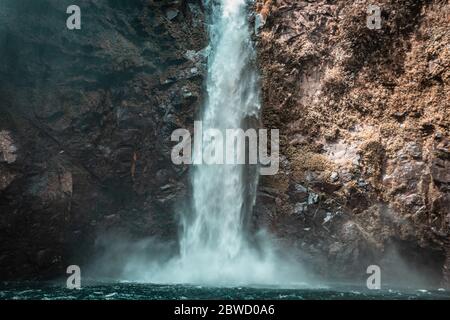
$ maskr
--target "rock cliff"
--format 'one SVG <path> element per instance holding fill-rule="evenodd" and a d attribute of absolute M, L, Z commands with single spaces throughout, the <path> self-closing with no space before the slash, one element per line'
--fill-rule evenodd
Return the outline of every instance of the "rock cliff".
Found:
<path fill-rule="evenodd" d="M 48 277 L 63 275 L 68 264 L 84 264 L 91 254 L 97 234 L 110 230 L 136 237 L 152 236 L 167 239 L 177 237 L 173 206 L 183 201 L 189 185 L 186 179 L 187 168 L 172 165 L 170 158 L 170 136 L 174 128 L 192 125 L 195 112 L 202 100 L 204 61 L 201 51 L 207 43 L 203 22 L 203 9 L 200 1 L 89 0 L 75 1 L 81 10 L 81 30 L 66 29 L 67 9 L 74 1 L 48 0 L 33 1 L 19 0 L 5 0 L 0 3 L 0 270 L 2 280 L 11 278 Z"/>
<path fill-rule="evenodd" d="M 367 27 L 369 1 L 320 1 L 258 0 L 256 6 L 260 26 L 257 37 L 263 93 L 263 120 L 266 127 L 281 129 L 281 171 L 279 175 L 265 178 L 260 185 L 259 198 L 255 221 L 270 228 L 286 243 L 302 252 L 303 258 L 312 262 L 319 274 L 335 278 L 363 278 L 369 264 L 379 264 L 389 280 L 408 278 L 408 273 L 439 283 L 449 279 L 450 257 L 450 153 L 449 146 L 450 46 L 449 19 L 450 7 L 446 1 L 376 1 L 381 10 L 381 29 Z"/>
<path fill-rule="evenodd" d="M 281 161 L 279 175 L 261 177 L 253 220 L 254 226 L 268 228 L 281 245 L 321 276 L 333 280 L 365 279 L 367 265 L 379 264 L 385 280 L 449 285 L 450 278 L 450 123 L 449 88 L 450 74 L 449 21 L 450 7 L 447 1 L 380 0 L 375 3 L 381 8 L 381 29 L 367 28 L 369 1 L 332 1 L 256 0 L 255 39 L 261 76 L 264 127 L 280 129 Z M 77 0 L 82 12 L 82 30 L 67 30 L 66 25 L 68 0 L 2 0 L 0 6 L 0 270 L 3 279 L 44 278 L 63 275 L 68 264 L 85 264 L 96 248 L 96 236 L 110 232 L 137 239 L 151 236 L 168 242 L 177 237 L 176 208 L 187 205 L 189 196 L 188 167 L 172 166 L 170 135 L 178 127 L 192 127 L 196 113 L 203 102 L 206 36 L 204 7 L 201 0 Z"/>

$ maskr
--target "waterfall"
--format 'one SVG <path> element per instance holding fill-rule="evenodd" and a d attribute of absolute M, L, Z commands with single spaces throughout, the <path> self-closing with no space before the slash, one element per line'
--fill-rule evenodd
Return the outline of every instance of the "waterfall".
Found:
<path fill-rule="evenodd" d="M 270 285 L 292 283 L 293 273 L 296 279 L 300 271 L 298 267 L 276 254 L 268 235 L 263 232 L 253 236 L 250 242 L 246 226 L 246 220 L 251 214 L 255 201 L 258 178 L 257 165 L 227 164 L 202 164 L 192 167 L 192 212 L 186 209 L 182 216 L 179 243 L 180 253 L 172 259 L 151 264 L 131 260 L 127 267 L 126 274 L 131 278 L 158 283 L 180 283 L 218 285 Z M 207 87 L 207 97 L 201 116 L 203 129 L 215 129 L 222 132 L 228 129 L 255 127 L 260 113 L 260 97 L 258 75 L 255 66 L 255 51 L 251 37 L 251 29 L 248 22 L 248 0 L 205 0 L 210 9 L 209 46 Z M 203 143 L 194 143 L 194 162 L 213 149 L 214 140 L 204 136 L 195 136 L 193 140 L 199 140 Z"/>
<path fill-rule="evenodd" d="M 203 130 L 211 128 L 222 130 L 242 127 L 246 118 L 256 116 L 260 108 L 257 75 L 252 65 L 254 58 L 254 51 L 247 21 L 246 0 L 221 0 L 219 4 L 213 4 L 210 32 L 210 53 L 208 67 L 207 92 L 208 96 L 202 119 Z M 242 165 L 204 165 L 195 166 L 192 178 L 193 192 L 193 216 L 190 221 L 184 221 L 182 238 L 180 243 L 182 260 L 198 260 L 218 268 L 226 266 L 240 255 L 247 245 L 244 234 L 244 218 L 246 214 L 246 184 L 256 185 L 256 181 L 249 181 L 245 171 L 249 167 Z M 213 147 L 208 137 L 203 137 L 203 149 L 194 150 L 194 157 L 202 157 L 203 151 Z M 252 179 L 258 179 L 255 174 Z"/>
<path fill-rule="evenodd" d="M 175 278 L 181 278 L 182 282 L 220 285 L 276 283 L 277 265 L 276 260 L 267 243 L 257 250 L 249 242 L 246 233 L 245 222 L 253 207 L 258 177 L 255 166 L 232 164 L 212 165 L 203 164 L 194 167 L 192 176 L 193 198 L 193 215 L 183 217 L 182 234 L 180 238 L 180 256 L 177 262 L 179 273 Z M 223 132 L 227 129 L 247 128 L 252 119 L 258 118 L 260 109 L 260 97 L 258 77 L 255 67 L 255 52 L 248 23 L 247 0 L 209 1 L 211 16 L 209 32 L 210 42 L 210 51 L 208 63 L 207 98 L 201 119 L 203 130 L 217 129 Z M 194 149 L 194 161 L 214 148 L 214 140 L 204 136 L 196 139 L 202 139 L 202 148 Z"/>

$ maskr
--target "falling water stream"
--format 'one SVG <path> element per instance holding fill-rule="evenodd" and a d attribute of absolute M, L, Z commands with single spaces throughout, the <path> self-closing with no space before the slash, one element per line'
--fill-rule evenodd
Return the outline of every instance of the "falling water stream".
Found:
<path fill-rule="evenodd" d="M 242 165 L 199 165 L 194 170 L 192 178 L 193 190 L 193 207 L 194 215 L 190 221 L 185 220 L 183 234 L 181 240 L 181 258 L 184 263 L 201 272 L 200 276 L 209 275 L 213 277 L 230 278 L 237 273 L 236 267 L 245 251 L 249 250 L 245 235 L 244 218 L 248 212 L 244 201 L 248 201 L 246 184 L 256 185 L 257 175 L 247 176 L 244 171 L 249 168 Z M 207 101 L 202 120 L 204 130 L 212 128 L 222 130 L 242 127 L 246 118 L 257 115 L 260 108 L 257 75 L 252 65 L 254 52 L 247 22 L 246 0 L 221 0 L 219 4 L 213 4 L 212 13 L 212 22 L 210 30 L 210 45 L 211 51 L 208 64 Z M 204 150 L 209 148 L 212 141 L 203 137 L 203 150 L 196 150 L 193 157 L 201 157 Z M 207 266 L 207 270 L 202 270 L 201 265 Z"/>
<path fill-rule="evenodd" d="M 194 167 L 192 175 L 193 197 L 193 213 L 183 215 L 180 242 L 180 255 L 164 266 L 153 281 L 177 283 L 195 283 L 216 285 L 265 284 L 276 284 L 282 281 L 280 274 L 282 262 L 278 260 L 267 237 L 259 237 L 258 246 L 248 240 L 245 222 L 254 205 L 258 177 L 255 167 L 236 164 L 212 165 L 203 164 Z M 248 19 L 248 0 L 220 0 L 206 2 L 210 6 L 209 48 L 207 88 L 207 98 L 201 118 L 203 129 L 217 129 L 223 132 L 227 129 L 248 128 L 251 119 L 257 119 L 260 108 L 258 74 L 254 66 L 255 54 Z M 194 151 L 194 159 L 202 156 L 215 142 L 208 137 L 201 137 L 203 147 Z"/>
<path fill-rule="evenodd" d="M 274 245 L 268 233 L 262 231 L 249 232 L 248 223 L 255 202 L 258 179 L 258 166 L 241 164 L 202 164 L 191 167 L 192 199 L 191 209 L 181 208 L 179 254 L 167 258 L 165 247 L 149 250 L 152 244 L 143 242 L 134 246 L 132 250 L 137 250 L 137 254 L 130 253 L 128 249 L 122 249 L 127 255 L 127 262 L 122 273 L 122 279 L 142 282 L 164 284 L 196 284 L 213 286 L 266 285 L 290 285 L 304 282 L 304 274 L 298 264 L 288 261 L 286 250 L 282 250 L 284 259 Z M 240 129 L 257 128 L 260 109 L 260 98 L 258 74 L 255 64 L 255 51 L 251 37 L 251 29 L 248 22 L 249 0 L 206 0 L 209 14 L 209 51 L 208 59 L 207 96 L 200 118 L 204 132 L 213 129 L 222 133 L 228 129 Z M 215 140 L 204 134 L 195 136 L 194 140 L 199 139 L 202 143 L 198 144 L 194 142 L 194 163 L 215 148 Z M 242 153 L 245 146 L 237 144 Z"/>

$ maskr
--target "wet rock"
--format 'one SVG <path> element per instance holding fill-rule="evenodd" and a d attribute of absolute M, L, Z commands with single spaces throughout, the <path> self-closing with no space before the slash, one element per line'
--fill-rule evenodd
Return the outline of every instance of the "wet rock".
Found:
<path fill-rule="evenodd" d="M 62 259 L 58 256 L 56 254 L 52 249 L 44 249 L 38 251 L 36 257 L 36 262 L 38 267 L 42 268 L 46 268 L 52 265 L 59 263 Z"/>
<path fill-rule="evenodd" d="M 358 179 L 357 183 L 359 187 L 363 188 L 369 184 L 363 179 L 360 179 L 362 178 Z"/>
<path fill-rule="evenodd" d="M 295 184 L 295 191 L 298 192 L 303 193 L 307 193 L 308 191 L 308 189 L 304 186 L 300 184 Z"/>
<path fill-rule="evenodd" d="M 307 202 L 309 205 L 318 203 L 319 199 L 319 195 L 315 193 L 311 193 L 313 192 L 309 193 L 308 197 L 308 201 Z"/>
<path fill-rule="evenodd" d="M 291 201 L 300 202 L 306 202 L 308 198 L 308 189 L 305 187 L 299 184 L 295 184 L 293 189 L 291 193 L 290 191 L 290 198 L 293 200 Z"/>
<path fill-rule="evenodd" d="M 307 209 L 308 203 L 304 202 L 300 203 L 296 203 L 294 209 L 294 213 L 298 215 L 302 215 Z"/>
<path fill-rule="evenodd" d="M 405 148 L 405 153 L 415 159 L 421 159 L 422 155 L 422 151 L 420 147 L 417 143 L 413 142 L 408 142 Z M 399 156 L 404 159 L 406 157 L 402 154 Z"/>
<path fill-rule="evenodd" d="M 198 51 L 191 50 L 187 50 L 184 54 L 184 58 L 185 57 L 189 60 L 195 63 L 204 63 L 206 62 L 206 58 L 208 53 L 209 47 L 207 47 L 203 49 Z"/>
<path fill-rule="evenodd" d="M 332 172 L 330 176 L 331 181 L 335 182 L 339 180 L 339 174 L 336 172 Z"/>
<path fill-rule="evenodd" d="M 450 161 L 444 160 L 438 158 L 433 160 L 431 169 L 431 173 L 433 178 L 435 182 L 446 184 L 450 184 Z"/>
<path fill-rule="evenodd" d="M 333 183 L 330 183 L 324 180 L 322 181 L 323 180 L 319 181 L 315 181 L 311 182 L 311 184 L 314 188 L 316 190 L 321 192 L 325 192 L 329 194 L 331 194 L 340 189 L 341 187 L 341 185 Z M 323 178 L 325 179 L 325 175 Z"/>
<path fill-rule="evenodd" d="M 256 35 L 258 34 L 260 29 L 266 24 L 266 19 L 267 19 L 263 14 L 257 13 L 255 16 L 255 28 L 254 32 Z"/>
<path fill-rule="evenodd" d="M 170 159 L 170 135 L 174 128 L 189 127 L 199 104 L 203 83 L 202 77 L 205 59 L 206 34 L 203 11 L 197 6 L 181 9 L 183 1 L 139 1 L 123 2 L 101 0 L 86 4 L 86 10 L 91 15 L 81 33 L 63 31 L 60 16 L 67 8 L 61 1 L 43 0 L 38 3 L 30 3 L 27 10 L 19 9 L 15 1 L 6 0 L 1 3 L 5 14 L 1 16 L 0 33 L 0 45 L 0 55 L 4 62 L 0 66 L 0 79 L 3 100 L 0 106 L 0 230 L 0 251 L 9 257 L 0 264 L 0 272 L 4 279 L 13 278 L 49 277 L 62 274 L 66 262 L 82 264 L 90 259 L 97 235 L 106 227 L 117 227 L 139 236 L 176 237 L 176 225 L 170 199 L 179 200 L 186 196 L 188 185 L 186 168 L 172 166 Z M 54 253 L 41 252 L 42 267 L 32 265 L 38 251 L 47 248 Z M 175 94 L 179 97 L 183 112 L 176 111 L 172 102 Z M 175 188 L 161 191 L 160 187 L 172 181 L 181 182 Z M 191 50 L 193 62 L 183 55 Z M 47 265 L 54 257 L 62 257 L 54 264 Z M 41 54 L 34 54 L 38 43 Z M 190 73 L 195 67 L 199 73 Z M 19 15 L 22 23 L 16 24 Z"/>
<path fill-rule="evenodd" d="M 449 59 L 449 52 L 443 49 L 450 40 L 446 28 L 448 4 L 437 1 L 401 4 L 385 1 L 382 6 L 389 29 L 383 29 L 375 35 L 367 32 L 362 13 L 367 9 L 365 3 L 323 2 L 274 1 L 256 0 L 256 11 L 260 14 L 265 7 L 266 25 L 261 28 L 257 37 L 258 60 L 262 76 L 263 124 L 280 129 L 280 154 L 287 159 L 285 185 L 294 186 L 284 191 L 290 196 L 275 216 L 277 235 L 299 244 L 303 252 L 322 252 L 323 260 L 311 258 L 317 269 L 335 276 L 346 274 L 352 276 L 361 270 L 360 266 L 376 256 L 384 255 L 383 246 L 394 238 L 419 246 L 428 252 L 441 250 L 443 238 L 447 243 L 450 235 L 446 222 L 448 211 L 443 200 L 449 189 L 448 176 L 449 147 L 447 143 L 450 124 L 446 111 L 449 72 L 442 68 Z M 300 211 L 302 201 L 295 194 L 295 184 L 307 185 L 314 193 L 320 193 L 320 201 L 309 205 L 304 214 L 308 219 L 295 220 L 286 218 L 290 212 Z M 326 212 L 343 212 L 324 224 Z M 314 221 L 308 234 L 294 231 L 305 229 L 305 223 Z M 436 258 L 433 268 L 442 270 L 442 261 Z M 429 38 L 420 37 L 422 33 L 430 34 Z"/>
<path fill-rule="evenodd" d="M 179 10 L 177 9 L 169 9 L 167 10 L 166 11 L 166 17 L 170 20 L 172 20 L 176 18 L 179 14 Z"/>
<path fill-rule="evenodd" d="M 0 165 L 0 191 L 2 191 L 6 189 L 15 179 L 17 175 L 6 168 L 2 168 Z"/>
<path fill-rule="evenodd" d="M 441 132 L 436 132 L 435 135 L 435 139 L 438 140 L 442 139 L 442 137 L 443 137 Z"/>
<path fill-rule="evenodd" d="M 15 162 L 17 158 L 16 152 L 17 148 L 14 144 L 13 139 L 10 132 L 5 130 L 1 130 L 0 133 L 0 163 L 3 162 L 10 164 Z"/>
<path fill-rule="evenodd" d="M 325 218 L 323 220 L 323 224 L 325 224 L 329 222 L 333 219 L 334 215 L 330 212 L 327 212 Z"/>

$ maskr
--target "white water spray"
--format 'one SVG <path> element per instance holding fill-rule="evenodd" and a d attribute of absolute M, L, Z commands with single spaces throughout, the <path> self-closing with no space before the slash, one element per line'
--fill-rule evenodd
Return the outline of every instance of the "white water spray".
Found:
<path fill-rule="evenodd" d="M 142 278 L 142 263 L 132 260 L 127 266 L 126 274 L 145 281 L 160 283 L 182 283 L 216 285 L 261 285 L 292 284 L 292 273 L 298 282 L 300 268 L 284 261 L 275 254 L 267 237 L 259 237 L 258 249 L 251 245 L 246 237 L 245 220 L 252 210 L 255 200 L 257 181 L 256 167 L 241 165 L 200 165 L 193 168 L 192 180 L 193 192 L 193 213 L 182 218 L 182 230 L 180 238 L 180 255 L 164 263 L 148 264 Z M 249 118 L 257 119 L 260 108 L 258 76 L 254 66 L 255 51 L 251 39 L 248 21 L 246 0 L 220 0 L 206 2 L 211 5 L 210 52 L 208 64 L 207 99 L 202 118 L 204 130 L 211 128 L 222 130 L 241 128 Z M 213 147 L 210 139 L 205 137 L 194 137 L 202 140 L 203 150 L 194 150 L 194 159 L 202 156 L 202 152 Z"/>
<path fill-rule="evenodd" d="M 246 184 L 250 185 L 254 196 L 257 176 L 249 177 L 245 174 L 246 165 L 200 165 L 195 168 L 192 179 L 193 187 L 193 202 L 194 216 L 184 221 L 184 231 L 180 242 L 181 248 L 181 260 L 187 269 L 191 269 L 191 273 L 198 273 L 194 280 L 200 280 L 208 277 L 232 281 L 241 270 L 236 270 L 243 263 L 242 258 L 250 254 L 244 231 L 244 220 L 248 206 L 244 203 L 248 201 Z M 209 58 L 207 88 L 208 98 L 202 121 L 204 129 L 214 128 L 220 130 L 240 128 L 246 117 L 257 116 L 260 108 L 257 75 L 252 66 L 254 52 L 247 22 L 246 0 L 221 0 L 219 5 L 213 5 L 210 33 L 211 54 Z M 203 137 L 203 150 L 194 150 L 194 157 L 202 157 L 203 151 L 213 147 L 209 139 Z"/>

